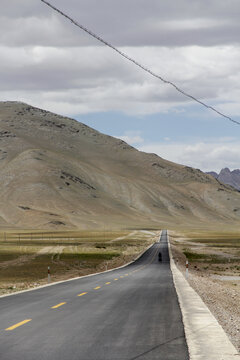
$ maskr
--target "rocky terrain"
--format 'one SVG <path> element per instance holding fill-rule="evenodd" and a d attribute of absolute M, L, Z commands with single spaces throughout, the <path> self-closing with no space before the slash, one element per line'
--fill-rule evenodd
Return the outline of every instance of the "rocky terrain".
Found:
<path fill-rule="evenodd" d="M 223 168 L 218 175 L 215 171 L 209 172 L 206 173 L 211 175 L 218 180 L 223 183 L 231 186 L 235 188 L 240 191 L 240 169 L 236 169 L 232 171 L 231 172 L 229 168 Z"/>
<path fill-rule="evenodd" d="M 16 228 L 21 229 L 55 229 L 134 228 L 148 228 L 205 227 L 238 226 L 240 215 L 240 193 L 232 188 L 220 183 L 211 176 L 196 169 L 176 164 L 163 159 L 156 155 L 140 152 L 123 141 L 103 134 L 77 121 L 18 102 L 0 102 L 0 224 L 2 229 Z"/>

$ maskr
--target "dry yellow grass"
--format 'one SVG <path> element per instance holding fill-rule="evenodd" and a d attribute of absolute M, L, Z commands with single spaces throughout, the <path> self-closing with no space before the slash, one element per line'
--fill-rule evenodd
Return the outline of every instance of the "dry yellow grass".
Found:
<path fill-rule="evenodd" d="M 226 232 L 208 231 L 190 231 L 176 232 L 171 232 L 171 241 L 176 260 L 181 264 L 184 265 L 185 259 L 188 259 L 190 270 L 201 272 L 206 276 L 221 275 L 237 276 L 240 275 L 240 233 L 233 231 Z M 240 286 L 240 282 L 235 284 L 234 280 L 228 283 L 236 286 Z"/>
<path fill-rule="evenodd" d="M 116 267 L 130 261 L 157 239 L 159 235 L 159 231 L 151 232 L 138 230 L 129 232 L 125 231 L 103 231 L 99 232 L 93 231 L 61 232 L 28 232 L 24 231 L 20 232 L 9 231 L 8 233 L 2 235 L 0 242 L 0 294 L 25 289 L 34 286 L 47 283 L 47 270 L 49 265 L 51 270 L 51 280 L 55 281 L 88 274 Z"/>

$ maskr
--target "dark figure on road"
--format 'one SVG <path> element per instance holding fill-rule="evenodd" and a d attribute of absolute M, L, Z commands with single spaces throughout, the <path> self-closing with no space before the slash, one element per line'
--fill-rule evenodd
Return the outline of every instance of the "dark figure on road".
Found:
<path fill-rule="evenodd" d="M 158 258 L 161 263 L 162 259 L 162 255 L 161 252 L 159 252 L 158 257 Z"/>

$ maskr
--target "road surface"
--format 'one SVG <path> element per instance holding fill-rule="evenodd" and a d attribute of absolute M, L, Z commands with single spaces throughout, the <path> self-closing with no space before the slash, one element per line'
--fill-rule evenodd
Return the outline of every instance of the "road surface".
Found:
<path fill-rule="evenodd" d="M 161 242 L 155 244 L 139 259 L 134 263 L 121 269 L 47 287 L 37 290 L 7 297 L 0 298 L 0 360 L 132 360 L 184 360 L 189 358 L 180 310 L 170 268 L 166 231 L 162 231 Z M 162 254 L 162 262 L 158 262 L 158 254 L 160 250 Z"/>

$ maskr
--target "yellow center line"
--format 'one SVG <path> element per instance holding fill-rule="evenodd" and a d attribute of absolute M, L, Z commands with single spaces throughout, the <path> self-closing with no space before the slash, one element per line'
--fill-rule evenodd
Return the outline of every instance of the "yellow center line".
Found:
<path fill-rule="evenodd" d="M 65 302 L 61 302 L 63 303 L 60 303 L 56 305 L 51 307 L 53 309 L 55 309 L 59 307 L 64 305 L 65 304 L 67 303 Z"/>
<path fill-rule="evenodd" d="M 124 276 L 120 276 L 120 278 L 124 278 Z"/>
<path fill-rule="evenodd" d="M 31 321 L 33 319 L 29 319 L 25 320 L 14 325 L 4 330 L 9 331 L 14 330 L 14 329 L 27 323 Z"/>
<path fill-rule="evenodd" d="M 108 285 L 112 283 L 111 282 L 107 282 L 104 284 Z"/>
<path fill-rule="evenodd" d="M 118 279 L 119 278 L 115 278 L 114 281 L 117 281 Z"/>
<path fill-rule="evenodd" d="M 96 290 L 101 288 L 101 286 L 98 286 L 94 288 Z"/>
<path fill-rule="evenodd" d="M 76 295 L 78 296 L 82 296 L 87 294 L 87 292 L 83 292 L 83 293 Z"/>
<path fill-rule="evenodd" d="M 125 276 L 128 276 L 128 274 L 125 274 Z"/>

